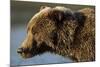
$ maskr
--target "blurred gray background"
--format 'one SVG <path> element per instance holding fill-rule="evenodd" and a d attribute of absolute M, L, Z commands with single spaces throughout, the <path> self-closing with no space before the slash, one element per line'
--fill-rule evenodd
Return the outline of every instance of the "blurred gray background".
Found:
<path fill-rule="evenodd" d="M 94 6 L 90 6 L 86 5 L 82 6 L 84 5 L 79 5 L 63 4 L 45 3 L 32 2 L 18 1 L 11 0 L 11 37 L 10 42 L 11 40 L 11 45 L 10 50 L 11 48 L 10 52 L 11 50 L 10 55 L 10 63 L 12 66 L 19 65 L 27 65 L 40 64 L 44 64 L 59 63 L 65 63 L 74 62 L 69 58 L 65 58 L 59 55 L 52 54 L 48 52 L 45 53 L 41 55 L 38 55 L 32 58 L 26 59 L 21 58 L 21 56 L 16 53 L 18 52 L 16 52 L 18 47 L 20 46 L 26 35 L 26 27 L 28 22 L 34 14 L 38 12 L 41 6 L 48 6 L 52 7 L 59 6 L 64 6 L 68 8 L 70 8 L 75 11 L 76 10 L 78 10 L 86 7 L 95 8 Z"/>

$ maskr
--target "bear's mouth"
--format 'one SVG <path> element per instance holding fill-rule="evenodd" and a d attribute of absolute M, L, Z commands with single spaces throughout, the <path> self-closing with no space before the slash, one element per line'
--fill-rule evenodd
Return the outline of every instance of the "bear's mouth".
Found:
<path fill-rule="evenodd" d="M 40 44 L 41 46 L 29 48 L 23 48 L 25 47 L 18 48 L 17 52 L 20 56 L 21 55 L 22 58 L 29 58 L 33 57 L 37 55 L 43 54 L 45 52 L 53 52 L 54 51 L 51 47 L 47 46 L 48 45 L 44 42 L 43 42 Z"/>
<path fill-rule="evenodd" d="M 26 59 L 29 58 L 34 57 L 30 54 L 32 53 L 26 53 L 28 54 L 24 53 L 23 53 L 21 54 L 20 54 L 22 58 Z"/>
<path fill-rule="evenodd" d="M 29 50 L 27 49 L 23 50 L 22 48 L 18 48 L 17 52 L 20 56 L 21 55 L 22 58 L 27 59 L 25 58 L 30 58 L 36 55 L 36 52 L 35 54 L 36 50 L 31 50 L 33 49 Z"/>

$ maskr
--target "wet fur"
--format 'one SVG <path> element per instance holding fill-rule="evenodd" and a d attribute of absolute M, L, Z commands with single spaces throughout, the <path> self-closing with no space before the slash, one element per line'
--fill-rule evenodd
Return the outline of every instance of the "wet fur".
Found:
<path fill-rule="evenodd" d="M 61 55 L 65 57 L 69 57 L 73 59 L 72 60 L 79 62 L 86 61 L 94 61 L 95 59 L 95 13 L 94 9 L 89 8 L 85 8 L 78 11 L 73 11 L 67 8 L 63 7 L 57 7 L 53 8 L 49 7 L 42 7 L 42 9 L 34 16 L 33 17 L 29 22 L 27 27 L 27 31 L 28 33 L 25 40 L 24 41 L 21 46 L 23 49 L 27 49 L 22 56 L 24 55 L 25 58 L 32 57 L 38 54 L 41 54 L 45 52 L 50 52 Z"/>

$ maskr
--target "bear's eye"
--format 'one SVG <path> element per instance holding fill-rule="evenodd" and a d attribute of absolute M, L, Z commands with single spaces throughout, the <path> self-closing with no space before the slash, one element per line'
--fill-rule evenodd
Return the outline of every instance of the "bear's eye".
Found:
<path fill-rule="evenodd" d="M 34 35 L 37 33 L 32 27 L 31 33 Z"/>
<path fill-rule="evenodd" d="M 37 34 L 35 33 L 37 32 L 32 32 L 33 35 Z"/>

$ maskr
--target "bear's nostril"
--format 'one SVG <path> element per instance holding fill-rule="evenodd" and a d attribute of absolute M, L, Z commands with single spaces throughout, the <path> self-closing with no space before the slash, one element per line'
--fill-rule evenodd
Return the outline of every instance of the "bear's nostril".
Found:
<path fill-rule="evenodd" d="M 23 51 L 23 49 L 22 48 L 18 48 L 17 53 L 22 53 Z"/>

